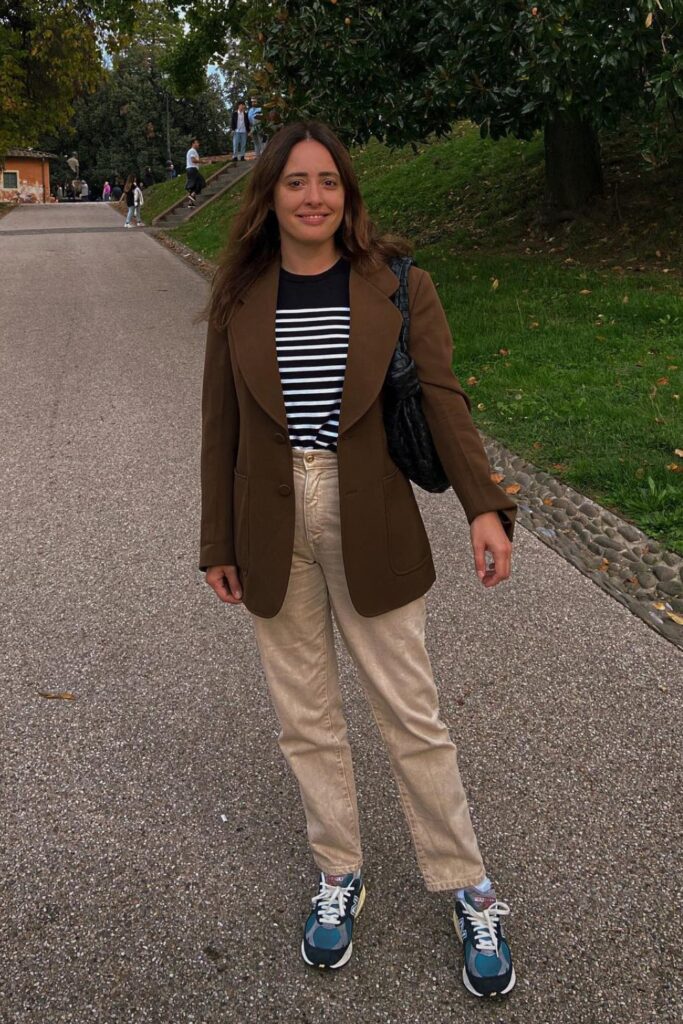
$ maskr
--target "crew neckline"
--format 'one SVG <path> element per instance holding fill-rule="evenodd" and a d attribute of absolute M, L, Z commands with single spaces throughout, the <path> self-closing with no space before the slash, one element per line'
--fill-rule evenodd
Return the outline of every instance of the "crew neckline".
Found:
<path fill-rule="evenodd" d="M 282 266 L 280 270 L 281 277 L 288 281 L 295 282 L 308 282 L 312 283 L 320 281 L 339 272 L 343 265 L 347 262 L 344 256 L 340 256 L 336 263 L 325 271 L 315 274 L 296 274 L 286 270 Z"/>

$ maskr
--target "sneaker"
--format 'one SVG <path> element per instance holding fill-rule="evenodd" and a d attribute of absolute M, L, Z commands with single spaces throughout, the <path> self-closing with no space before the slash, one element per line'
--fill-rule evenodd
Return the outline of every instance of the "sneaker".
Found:
<path fill-rule="evenodd" d="M 130 228 L 131 226 L 132 225 L 128 223 L 124 223 L 124 228 Z"/>
<path fill-rule="evenodd" d="M 361 911 L 365 900 L 365 888 L 361 876 L 355 877 L 352 873 L 342 876 L 326 876 L 321 872 L 318 894 L 312 898 L 313 910 L 305 923 L 301 954 L 306 963 L 312 966 L 335 969 L 341 967 L 349 961 L 352 953 L 352 937 L 354 921 Z"/>
<path fill-rule="evenodd" d="M 466 988 L 471 994 L 480 997 L 487 996 L 506 995 L 513 989 L 516 979 L 509 945 L 503 935 L 500 918 L 510 914 L 510 906 L 497 900 L 493 887 L 483 894 L 475 888 L 465 889 L 462 898 L 456 897 L 453 919 L 456 931 L 463 944 L 464 954 L 463 981 Z"/>

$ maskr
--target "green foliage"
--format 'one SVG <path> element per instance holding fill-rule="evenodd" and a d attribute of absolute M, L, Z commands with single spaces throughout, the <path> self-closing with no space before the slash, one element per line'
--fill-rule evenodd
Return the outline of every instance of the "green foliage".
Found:
<path fill-rule="evenodd" d="M 69 130 L 55 136 L 42 138 L 42 144 L 60 153 L 77 149 L 83 177 L 98 191 L 105 179 L 124 178 L 131 172 L 143 172 L 149 165 L 156 180 L 164 181 L 168 147 L 177 171 L 182 174 L 191 137 L 196 134 L 200 137 L 204 154 L 225 152 L 227 119 L 221 84 L 216 76 L 204 77 L 204 91 L 194 100 L 176 99 L 171 93 L 163 62 L 168 33 L 158 26 L 155 33 L 147 32 L 130 40 L 114 60 L 111 69 L 104 73 L 97 89 L 77 101 Z M 170 33 L 172 38 L 176 30 L 171 24 Z"/>
<path fill-rule="evenodd" d="M 101 46 L 113 50 L 122 36 L 131 29 L 134 6 L 122 0 L 11 0 L 0 0 L 0 158 L 8 148 L 35 145 L 41 134 L 58 130 L 68 123 L 72 113 L 74 98 L 95 88 L 102 75 Z"/>
<path fill-rule="evenodd" d="M 363 143 L 373 136 L 393 146 L 425 138 L 428 134 L 447 135 L 454 120 L 466 116 L 480 125 L 483 134 L 496 138 L 509 134 L 526 139 L 559 113 L 568 113 L 595 127 L 615 126 L 626 112 L 652 119 L 655 111 L 683 112 L 683 4 L 678 0 L 601 0 L 600 5 L 586 5 L 585 0 L 472 0 L 465 4 L 444 0 L 380 0 L 366 5 L 346 0 L 251 0 L 250 4 L 213 0 L 209 5 L 196 5 L 182 52 L 189 62 L 226 50 L 228 34 L 239 34 L 241 51 L 254 70 L 255 84 L 284 108 L 286 118 L 318 116 L 329 123 L 350 143 Z"/>

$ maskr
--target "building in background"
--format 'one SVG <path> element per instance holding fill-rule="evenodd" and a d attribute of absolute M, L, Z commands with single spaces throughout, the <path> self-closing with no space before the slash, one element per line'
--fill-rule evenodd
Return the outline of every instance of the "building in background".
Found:
<path fill-rule="evenodd" d="M 29 149 L 12 149 L 7 152 L 0 170 L 0 202 L 46 203 L 51 201 L 50 184 L 50 160 L 60 160 L 56 154 Z"/>

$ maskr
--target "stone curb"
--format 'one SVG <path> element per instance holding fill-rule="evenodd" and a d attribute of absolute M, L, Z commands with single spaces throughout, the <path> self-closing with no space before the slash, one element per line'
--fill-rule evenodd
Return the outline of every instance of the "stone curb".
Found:
<path fill-rule="evenodd" d="M 501 486 L 517 483 L 522 487 L 515 497 L 518 503 L 517 522 L 536 536 L 667 640 L 683 650 L 683 625 L 677 623 L 670 615 L 683 618 L 683 557 L 667 550 L 637 528 L 512 452 L 496 441 L 481 434 L 492 470 L 504 476 Z M 210 281 L 217 266 L 160 230 L 152 229 L 151 234 L 163 245 L 174 252 Z"/>
<path fill-rule="evenodd" d="M 683 624 L 679 624 L 670 616 L 675 615 L 683 619 L 683 557 L 664 548 L 637 528 L 505 448 L 497 442 L 482 435 L 492 470 L 503 475 L 502 487 L 516 483 L 522 487 L 515 496 L 518 503 L 517 521 L 651 627 L 683 650 Z"/>

